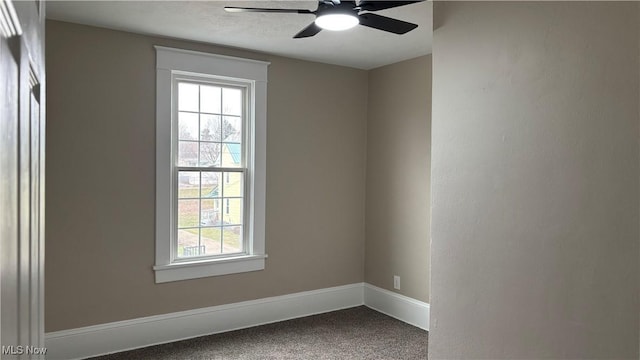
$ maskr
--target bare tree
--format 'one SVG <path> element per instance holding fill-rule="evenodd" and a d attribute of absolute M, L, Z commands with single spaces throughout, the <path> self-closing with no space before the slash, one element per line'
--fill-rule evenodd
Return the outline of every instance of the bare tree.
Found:
<path fill-rule="evenodd" d="M 223 118 L 220 127 L 216 126 L 211 128 L 207 127 L 201 129 L 200 139 L 203 141 L 221 141 L 227 138 L 235 138 L 238 134 L 238 130 L 227 120 Z M 205 164 L 215 166 L 220 166 L 220 160 L 222 153 L 221 143 L 213 142 L 207 143 L 200 143 L 200 148 L 201 164 Z"/>

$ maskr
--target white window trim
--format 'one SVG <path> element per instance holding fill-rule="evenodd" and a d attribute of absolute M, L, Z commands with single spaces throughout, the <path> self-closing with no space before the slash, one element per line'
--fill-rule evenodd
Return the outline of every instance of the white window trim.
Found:
<path fill-rule="evenodd" d="M 253 60 L 164 47 L 155 45 L 156 53 L 156 237 L 156 262 L 154 267 L 156 283 L 261 270 L 265 268 L 265 203 L 266 181 L 266 112 L 267 66 L 271 63 Z M 175 203 L 172 148 L 172 76 L 177 73 L 189 73 L 220 78 L 248 80 L 253 84 L 251 98 L 253 102 L 249 115 L 249 123 L 253 124 L 249 129 L 253 141 L 247 154 L 249 166 L 247 170 L 249 181 L 247 194 L 249 201 L 248 217 L 245 229 L 248 233 L 248 247 L 244 254 L 208 259 L 172 261 L 172 240 L 175 223 L 174 213 L 177 207 Z"/>

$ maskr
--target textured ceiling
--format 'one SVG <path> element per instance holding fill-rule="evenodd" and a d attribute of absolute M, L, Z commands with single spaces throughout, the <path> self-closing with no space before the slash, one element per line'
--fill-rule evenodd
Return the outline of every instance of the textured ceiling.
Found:
<path fill-rule="evenodd" d="M 295 34 L 314 20 L 314 16 L 305 14 L 249 13 L 228 13 L 223 10 L 224 6 L 264 7 L 306 9 L 315 10 L 318 1 L 263 1 L 47 1 L 47 18 L 145 34 L 157 35 L 249 49 L 283 56 L 365 69 L 369 69 L 431 53 L 432 29 L 432 3 L 427 1 L 377 12 L 379 14 L 418 24 L 418 28 L 404 35 L 397 35 L 361 26 L 342 32 L 323 31 L 311 38 L 292 39 Z"/>

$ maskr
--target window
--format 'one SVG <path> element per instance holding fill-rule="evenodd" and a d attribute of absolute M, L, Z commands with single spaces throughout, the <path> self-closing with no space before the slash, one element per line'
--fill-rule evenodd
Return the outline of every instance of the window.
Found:
<path fill-rule="evenodd" d="M 177 238 L 175 253 L 177 259 L 185 259 L 197 256 L 212 256 L 239 253 L 243 253 L 246 248 L 244 233 L 246 199 L 244 189 L 246 181 L 247 170 L 245 163 L 247 144 L 246 130 L 248 94 L 247 89 L 242 83 L 222 82 L 215 79 L 201 79 L 197 77 L 180 75 L 173 78 L 173 89 L 177 99 L 177 107 L 172 115 L 177 121 L 177 162 L 176 169 L 178 174 L 177 191 Z M 225 214 L 230 215 L 223 218 L 215 206 L 215 202 L 222 198 L 226 203 Z M 223 183 L 220 179 L 224 177 L 228 180 Z"/>
<path fill-rule="evenodd" d="M 264 269 L 266 255 L 264 251 L 264 211 L 266 131 L 266 84 L 268 63 L 257 61 L 156 46 L 157 62 L 156 181 L 156 282 L 164 282 Z"/>

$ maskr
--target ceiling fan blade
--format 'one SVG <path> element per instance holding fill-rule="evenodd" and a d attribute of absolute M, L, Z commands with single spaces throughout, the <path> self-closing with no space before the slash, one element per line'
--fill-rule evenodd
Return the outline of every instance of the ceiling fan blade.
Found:
<path fill-rule="evenodd" d="M 313 22 L 308 26 L 306 27 L 294 36 L 294 38 L 301 38 L 310 37 L 315 35 L 321 31 L 322 29 Z"/>
<path fill-rule="evenodd" d="M 397 34 L 404 34 L 418 27 L 418 25 L 411 23 L 387 17 L 371 13 L 367 13 L 358 15 L 361 25 Z"/>
<path fill-rule="evenodd" d="M 224 7 L 225 11 L 234 13 L 243 12 L 255 12 L 278 13 L 286 13 L 309 14 L 313 14 L 316 12 L 311 10 L 303 9 L 284 9 L 262 8 L 254 8 L 232 7 Z"/>
<path fill-rule="evenodd" d="M 404 1 L 364 1 L 364 0 L 360 2 L 359 7 L 364 11 L 376 11 L 402 6 L 420 2 L 424 0 Z"/>

